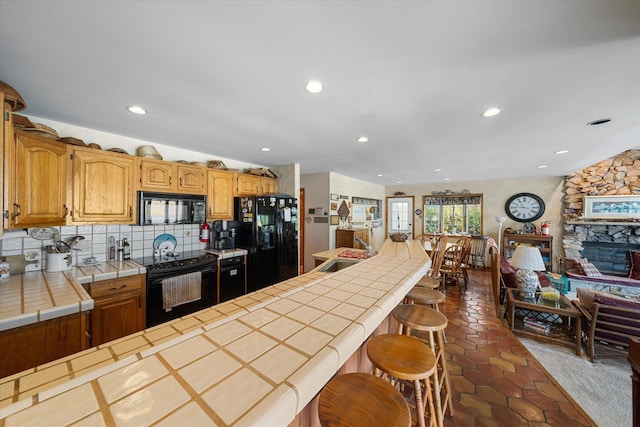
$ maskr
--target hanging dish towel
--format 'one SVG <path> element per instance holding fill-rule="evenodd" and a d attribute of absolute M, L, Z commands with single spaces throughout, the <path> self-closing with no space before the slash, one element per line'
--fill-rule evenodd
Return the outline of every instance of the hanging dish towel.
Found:
<path fill-rule="evenodd" d="M 162 288 L 163 308 L 165 311 L 169 311 L 174 307 L 201 299 L 201 272 L 194 272 L 161 280 L 162 281 Z"/>

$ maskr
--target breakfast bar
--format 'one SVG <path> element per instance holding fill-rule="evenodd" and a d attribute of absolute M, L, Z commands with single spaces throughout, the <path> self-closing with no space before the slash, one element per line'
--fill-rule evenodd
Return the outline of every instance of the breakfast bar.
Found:
<path fill-rule="evenodd" d="M 387 318 L 391 311 L 430 267 L 430 260 L 419 244 L 413 241 L 398 243 L 387 240 L 377 255 L 333 273 L 314 271 L 193 314 L 66 358 L 63 362 L 67 371 L 84 366 L 77 374 L 67 372 L 57 381 L 32 393 L 17 394 L 22 377 L 18 374 L 0 382 L 0 391 L 13 393 L 12 403 L 0 408 L 0 427 L 35 425 L 183 425 L 186 419 L 193 425 L 270 426 L 307 425 L 312 422 L 299 418 L 307 406 L 335 374 L 353 357 L 368 338 Z M 81 358 L 86 361 L 102 352 L 92 370 L 77 362 Z M 55 361 L 42 368 L 57 366 Z"/>

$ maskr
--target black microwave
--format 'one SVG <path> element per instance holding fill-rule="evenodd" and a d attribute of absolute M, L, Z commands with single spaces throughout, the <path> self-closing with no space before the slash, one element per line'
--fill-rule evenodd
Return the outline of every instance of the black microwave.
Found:
<path fill-rule="evenodd" d="M 151 192 L 138 192 L 138 225 L 188 224 L 200 224 L 206 222 L 206 196 L 202 195 L 194 195 Z"/>

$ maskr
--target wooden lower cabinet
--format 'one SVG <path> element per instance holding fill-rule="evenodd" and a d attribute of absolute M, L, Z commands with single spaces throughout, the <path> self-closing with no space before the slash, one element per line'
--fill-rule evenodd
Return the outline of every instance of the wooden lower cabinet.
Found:
<path fill-rule="evenodd" d="M 96 346 L 145 329 L 146 298 L 145 285 L 145 274 L 90 283 L 86 286 L 89 293 L 94 300 L 94 308 L 91 315 L 90 329 L 91 339 L 91 346 Z"/>
<path fill-rule="evenodd" d="M 349 248 L 366 249 L 363 245 L 353 240 L 357 237 L 368 243 L 369 243 L 369 229 L 336 229 L 336 240 L 335 247 L 337 248 L 344 247 Z"/>
<path fill-rule="evenodd" d="M 89 347 L 87 327 L 88 312 L 80 312 L 7 330 L 0 332 L 0 349 L 4 350 L 0 359 L 0 379 L 7 376 L 79 352 Z"/>

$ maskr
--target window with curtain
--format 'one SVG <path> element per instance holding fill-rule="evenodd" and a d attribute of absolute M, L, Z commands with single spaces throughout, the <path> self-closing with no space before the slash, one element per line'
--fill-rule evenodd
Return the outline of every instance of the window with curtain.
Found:
<path fill-rule="evenodd" d="M 452 234 L 463 233 L 475 235 L 482 235 L 482 194 L 446 194 L 441 195 L 424 196 L 424 207 L 423 211 L 424 227 L 424 233 L 441 233 Z"/>

